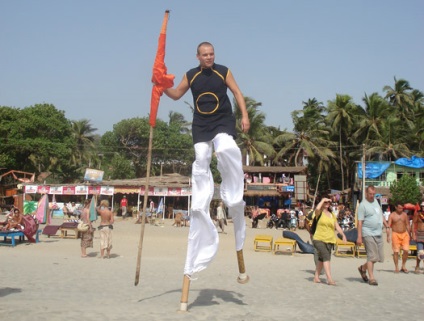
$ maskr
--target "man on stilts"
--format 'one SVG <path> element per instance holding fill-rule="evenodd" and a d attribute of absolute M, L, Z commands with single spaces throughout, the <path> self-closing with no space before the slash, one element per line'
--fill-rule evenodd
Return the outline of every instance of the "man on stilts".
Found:
<path fill-rule="evenodd" d="M 244 181 L 241 152 L 235 141 L 236 133 L 236 121 L 227 92 L 228 87 L 235 97 L 242 116 L 241 125 L 243 132 L 248 132 L 250 124 L 244 98 L 230 70 L 226 67 L 215 63 L 214 47 L 209 42 L 203 42 L 197 46 L 197 58 L 200 64 L 186 73 L 177 87 L 165 89 L 164 93 L 169 97 L 175 100 L 180 99 L 190 88 L 193 94 L 194 108 L 192 130 L 195 153 L 195 160 L 192 167 L 192 203 L 190 217 L 190 228 L 186 261 L 184 271 L 183 291 L 181 301 L 181 311 L 187 311 L 188 291 L 192 275 L 206 268 L 217 252 L 219 240 L 218 233 L 210 217 L 209 207 L 214 191 L 214 184 L 210 166 L 213 150 L 217 158 L 219 170 L 222 178 L 221 189 L 221 197 L 228 209 L 234 225 L 236 247 L 239 270 L 238 283 L 247 283 L 249 278 L 245 270 L 242 248 L 244 244 L 245 236 L 244 203 L 243 199 Z"/>

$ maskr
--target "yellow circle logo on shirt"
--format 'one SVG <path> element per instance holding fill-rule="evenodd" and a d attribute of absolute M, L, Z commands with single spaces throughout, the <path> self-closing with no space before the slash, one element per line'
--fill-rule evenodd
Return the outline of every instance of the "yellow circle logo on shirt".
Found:
<path fill-rule="evenodd" d="M 217 96 L 214 93 L 210 92 L 206 92 L 199 95 L 196 101 L 196 108 L 199 113 L 204 114 L 211 114 L 215 113 L 219 106 L 219 100 Z"/>

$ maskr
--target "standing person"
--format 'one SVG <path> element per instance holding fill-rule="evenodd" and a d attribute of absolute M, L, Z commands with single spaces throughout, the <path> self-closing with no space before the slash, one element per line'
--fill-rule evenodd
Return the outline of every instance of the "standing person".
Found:
<path fill-rule="evenodd" d="M 330 261 L 331 259 L 331 252 L 336 242 L 335 230 L 342 235 L 343 241 L 347 242 L 345 235 L 337 222 L 337 216 L 330 211 L 331 199 L 327 198 L 322 198 L 315 210 L 315 216 L 318 220 L 313 238 L 313 244 L 318 257 L 314 278 L 314 283 L 321 283 L 319 276 L 321 273 L 323 268 L 326 275 L 328 285 L 336 285 L 331 275 Z"/>
<path fill-rule="evenodd" d="M 385 210 L 383 214 L 386 221 L 387 222 L 388 222 L 390 214 L 391 214 L 390 207 L 389 205 L 388 205 Z"/>
<path fill-rule="evenodd" d="M 151 215 L 154 211 L 155 207 L 154 208 L 154 203 L 152 199 L 150 199 L 149 202 L 150 202 L 149 205 L 149 211 Z"/>
<path fill-rule="evenodd" d="M 424 200 L 420 205 L 420 210 L 416 211 L 415 212 L 413 217 L 412 232 L 412 237 L 415 242 L 416 240 L 417 246 L 417 255 L 416 262 L 415 273 L 418 274 L 420 273 L 420 269 L 419 265 L 421 260 L 424 260 Z"/>
<path fill-rule="evenodd" d="M 214 182 L 210 167 L 213 148 L 218 161 L 218 169 L 222 177 L 221 190 L 221 197 L 229 211 L 229 215 L 233 220 L 235 233 L 237 254 L 242 253 L 245 237 L 245 231 L 243 191 L 244 177 L 241 154 L 240 150 L 235 141 L 236 133 L 236 121 L 227 92 L 228 87 L 235 98 L 241 114 L 241 122 L 240 127 L 243 132 L 248 133 L 250 125 L 244 97 L 237 84 L 230 70 L 222 65 L 215 64 L 215 57 L 213 44 L 206 42 L 198 44 L 196 56 L 200 64 L 186 73 L 178 86 L 164 91 L 171 99 L 179 100 L 190 88 L 193 96 L 194 108 L 192 127 L 192 133 L 195 152 L 195 160 L 192 166 L 192 202 L 190 218 L 190 227 L 186 261 L 183 274 L 188 277 L 206 268 L 217 252 L 219 240 L 217 231 L 210 217 L 209 209 L 214 190 Z M 237 280 L 241 283 L 246 283 L 248 279 L 247 275 L 243 275 Z"/>
<path fill-rule="evenodd" d="M 390 214 L 388 224 L 392 231 L 391 239 L 392 239 L 393 258 L 395 266 L 395 273 L 399 273 L 398 263 L 399 257 L 399 253 L 401 246 L 403 251 L 402 258 L 402 266 L 400 271 L 404 273 L 409 273 L 405 265 L 408 258 L 410 241 L 410 225 L 409 220 L 407 214 L 403 210 L 403 206 L 400 202 L 396 202 L 395 207 L 395 211 Z M 387 231 L 387 238 L 389 243 L 390 237 L 390 228 Z"/>
<path fill-rule="evenodd" d="M 83 222 L 84 223 L 89 225 L 89 226 L 88 230 L 84 232 L 80 232 L 81 234 L 81 257 L 83 258 L 87 257 L 86 249 L 89 248 L 93 248 L 93 242 L 94 230 L 91 223 L 89 209 L 91 201 L 87 198 L 84 202 L 84 207 L 80 218 Z"/>
<path fill-rule="evenodd" d="M 226 220 L 226 213 L 224 205 L 222 201 L 219 204 L 218 208 L 217 206 L 217 216 L 218 224 L 222 231 L 222 233 L 226 234 L 225 230 Z"/>
<path fill-rule="evenodd" d="M 127 211 L 128 201 L 125 195 L 124 195 L 122 199 L 121 198 L 120 207 L 121 205 L 122 218 L 125 219 L 126 217 Z"/>
<path fill-rule="evenodd" d="M 364 244 L 367 256 L 367 262 L 364 264 L 359 266 L 358 270 L 363 280 L 371 285 L 377 286 L 378 284 L 374 276 L 374 264 L 377 262 L 384 262 L 384 242 L 382 236 L 382 230 L 383 224 L 388 230 L 389 228 L 388 224 L 385 220 L 380 206 L 378 202 L 375 198 L 376 191 L 374 186 L 371 185 L 366 188 L 365 197 L 361 202 L 358 208 L 358 231 L 357 244 L 359 245 Z M 368 271 L 369 279 L 367 276 L 367 270 Z"/>
<path fill-rule="evenodd" d="M 101 216 L 101 220 L 100 224 L 98 228 L 100 233 L 100 246 L 101 254 L 100 258 L 104 258 L 104 251 L 107 250 L 107 258 L 110 258 L 110 252 L 112 248 L 112 234 L 114 219 L 114 214 L 110 211 L 109 206 L 109 202 L 106 200 L 102 200 L 99 207 L 97 209 L 98 214 Z"/>

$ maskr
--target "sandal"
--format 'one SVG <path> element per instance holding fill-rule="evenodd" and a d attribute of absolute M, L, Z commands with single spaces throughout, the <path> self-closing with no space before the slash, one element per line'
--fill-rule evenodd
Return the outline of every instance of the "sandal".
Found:
<path fill-rule="evenodd" d="M 366 274 L 366 273 L 367 272 L 362 270 L 362 266 L 360 266 L 359 265 L 358 270 L 361 276 L 364 281 L 364 282 L 368 282 L 368 278 Z"/>
<path fill-rule="evenodd" d="M 378 286 L 378 282 L 374 279 L 370 279 L 372 280 L 369 280 L 369 285 Z"/>
<path fill-rule="evenodd" d="M 410 273 L 409 272 L 407 269 L 403 268 L 399 271 L 406 274 Z"/>
<path fill-rule="evenodd" d="M 416 267 L 414 271 L 415 274 L 420 274 L 420 270 L 419 267 Z"/>

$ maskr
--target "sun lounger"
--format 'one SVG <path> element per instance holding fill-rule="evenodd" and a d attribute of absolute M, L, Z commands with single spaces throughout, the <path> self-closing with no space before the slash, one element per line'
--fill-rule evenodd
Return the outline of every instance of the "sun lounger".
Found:
<path fill-rule="evenodd" d="M 301 251 L 301 252 L 309 254 L 314 254 L 314 249 L 313 245 L 305 242 L 301 239 L 299 235 L 294 232 L 290 231 L 283 231 L 283 234 L 282 234 L 284 238 L 291 239 L 296 241 L 298 246 Z"/>
<path fill-rule="evenodd" d="M 12 246 L 12 247 L 16 246 L 17 242 L 15 241 L 23 242 L 25 239 L 25 234 L 21 231 L 1 231 L 0 233 L 0 237 L 3 236 L 3 242 L 0 242 L 0 245 Z M 37 230 L 35 239 L 37 244 L 39 241 L 39 234 L 42 230 Z M 10 243 L 8 242 L 8 238 L 10 238 Z"/>
<path fill-rule="evenodd" d="M 75 234 L 70 236 L 70 237 L 77 239 L 79 236 L 79 232 L 77 228 L 78 224 L 77 222 L 65 222 L 60 226 L 61 234 L 60 238 L 66 238 L 68 235 L 68 231 L 71 231 Z"/>
<path fill-rule="evenodd" d="M 410 241 L 410 242 L 408 254 L 408 258 L 416 258 L 417 256 L 417 245 L 415 241 L 413 240 Z M 403 252 L 402 248 L 400 251 L 400 256 L 402 256 Z"/>
<path fill-rule="evenodd" d="M 356 244 L 352 242 L 342 242 L 344 241 L 338 238 L 336 241 L 335 250 L 335 256 L 344 257 L 355 257 L 356 251 Z"/>
<path fill-rule="evenodd" d="M 272 250 L 273 237 L 270 235 L 256 235 L 254 241 L 254 250 L 257 251 L 262 251 L 271 252 Z"/>
<path fill-rule="evenodd" d="M 282 237 L 278 237 L 274 242 L 274 254 L 278 253 L 276 252 L 283 253 L 288 253 L 292 255 L 296 252 L 296 241 L 294 240 Z"/>
<path fill-rule="evenodd" d="M 42 232 L 43 235 L 47 235 L 48 237 L 56 235 L 57 231 L 59 230 L 61 226 L 59 225 L 48 225 L 46 226 L 45 226 Z"/>

